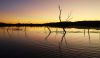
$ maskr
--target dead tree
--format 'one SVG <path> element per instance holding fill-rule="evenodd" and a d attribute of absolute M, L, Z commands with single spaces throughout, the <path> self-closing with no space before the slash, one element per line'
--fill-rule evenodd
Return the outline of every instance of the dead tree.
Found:
<path fill-rule="evenodd" d="M 73 19 L 73 17 L 71 17 L 72 13 L 70 10 L 70 14 L 69 12 L 66 20 L 66 21 L 70 21 L 68 20 Z"/>
<path fill-rule="evenodd" d="M 59 8 L 58 6 L 60 12 L 59 15 L 59 20 L 61 23 L 61 18 L 62 10 L 59 4 Z"/>

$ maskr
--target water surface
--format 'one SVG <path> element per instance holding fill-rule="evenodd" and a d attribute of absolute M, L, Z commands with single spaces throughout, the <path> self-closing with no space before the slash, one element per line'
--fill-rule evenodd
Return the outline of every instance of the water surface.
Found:
<path fill-rule="evenodd" d="M 62 28 L 49 28 L 49 29 L 45 27 L 1 27 L 0 30 L 0 57 L 17 57 L 15 58 L 24 57 L 31 57 L 48 58 L 81 58 L 79 57 L 84 58 L 99 58 L 100 52 L 100 30 L 94 29 L 83 29 L 69 28 L 65 28 L 66 32 L 64 32 Z"/>

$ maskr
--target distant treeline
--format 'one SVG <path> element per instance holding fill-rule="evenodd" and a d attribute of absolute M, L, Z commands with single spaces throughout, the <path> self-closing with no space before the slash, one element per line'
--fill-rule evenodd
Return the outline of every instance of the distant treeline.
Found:
<path fill-rule="evenodd" d="M 10 24 L 4 23 L 0 23 L 0 27 L 9 26 L 20 26 L 18 27 L 23 26 L 32 26 L 30 27 L 35 26 L 40 26 L 53 27 L 65 28 L 68 27 L 86 27 L 90 28 L 95 27 L 100 27 L 100 21 L 79 21 L 75 22 L 54 22 L 41 24 L 34 24 L 30 23 L 24 24 L 19 23 L 17 24 Z"/>
<path fill-rule="evenodd" d="M 63 28 L 68 27 L 100 27 L 100 21 L 79 21 L 75 22 L 60 22 L 52 23 L 48 23 L 44 24 L 47 26 L 56 27 L 65 27 Z"/>

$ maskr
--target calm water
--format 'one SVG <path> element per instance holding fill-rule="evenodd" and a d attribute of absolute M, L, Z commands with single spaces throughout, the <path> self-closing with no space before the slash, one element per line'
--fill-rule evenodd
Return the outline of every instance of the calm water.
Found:
<path fill-rule="evenodd" d="M 48 28 L 44 27 L 1 27 L 0 30 L 0 57 L 8 57 L 21 58 L 25 57 L 29 58 L 33 57 L 38 58 L 36 57 L 43 58 L 99 58 L 100 54 L 100 30 L 92 29 L 80 29 L 70 28 L 66 28 L 66 33 L 62 30 L 64 29 L 58 28 L 50 28 L 51 32 L 50 32 Z"/>

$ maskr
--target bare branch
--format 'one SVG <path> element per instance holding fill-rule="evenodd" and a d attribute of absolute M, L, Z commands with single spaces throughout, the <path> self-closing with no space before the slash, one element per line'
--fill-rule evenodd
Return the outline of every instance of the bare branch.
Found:
<path fill-rule="evenodd" d="M 73 17 L 71 17 L 72 12 L 70 10 L 70 13 L 69 13 L 67 18 L 66 21 L 70 21 L 68 20 L 73 19 Z"/>
<path fill-rule="evenodd" d="M 72 17 L 67 20 L 68 21 L 72 19 L 74 18 Z"/>

